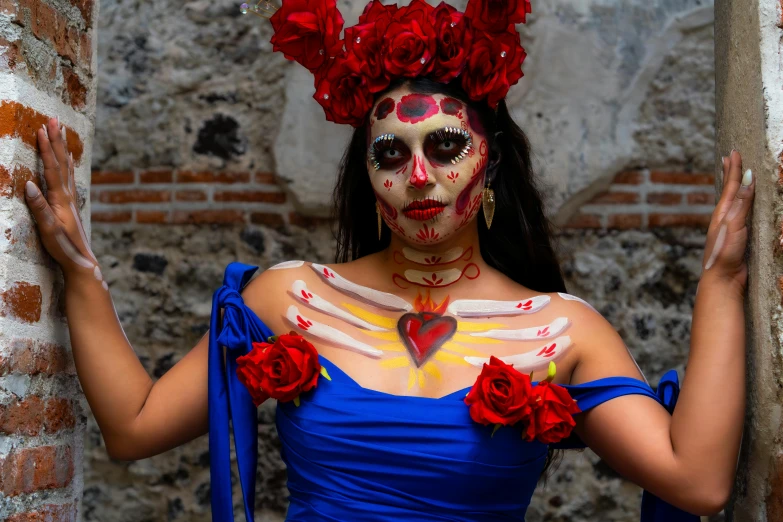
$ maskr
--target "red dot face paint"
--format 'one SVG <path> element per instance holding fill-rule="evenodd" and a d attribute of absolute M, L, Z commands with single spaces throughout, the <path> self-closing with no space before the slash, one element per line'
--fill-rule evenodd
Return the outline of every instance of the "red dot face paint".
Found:
<path fill-rule="evenodd" d="M 395 101 L 391 98 L 386 98 L 381 100 L 376 107 L 374 115 L 377 120 L 383 120 L 390 114 L 394 111 L 395 105 Z"/>
<path fill-rule="evenodd" d="M 462 115 L 463 104 L 458 100 L 454 98 L 450 97 L 445 97 L 440 102 L 440 107 L 442 112 L 447 115 L 455 116 L 461 119 Z"/>
<path fill-rule="evenodd" d="M 400 121 L 413 124 L 421 122 L 431 117 L 439 112 L 438 104 L 432 96 L 413 93 L 413 94 L 404 95 L 397 106 L 397 116 Z"/>

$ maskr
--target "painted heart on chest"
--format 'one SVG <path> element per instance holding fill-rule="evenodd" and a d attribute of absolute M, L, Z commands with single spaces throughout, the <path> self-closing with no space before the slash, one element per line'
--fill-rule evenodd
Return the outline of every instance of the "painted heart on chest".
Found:
<path fill-rule="evenodd" d="M 444 316 L 432 312 L 404 313 L 397 322 L 399 334 L 412 357 L 419 367 L 447 341 L 454 335 L 457 327 L 457 322 L 455 318 L 450 316 Z"/>

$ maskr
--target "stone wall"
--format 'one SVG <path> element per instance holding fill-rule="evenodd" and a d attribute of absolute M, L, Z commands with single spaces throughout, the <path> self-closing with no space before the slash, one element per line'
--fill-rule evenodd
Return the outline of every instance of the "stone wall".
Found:
<path fill-rule="evenodd" d="M 324 121 L 312 97 L 312 78 L 271 52 L 269 27 L 258 18 L 238 15 L 238 2 L 195 0 L 174 8 L 163 0 L 105 0 L 101 12 L 98 114 L 93 166 L 93 241 L 127 335 L 151 375 L 159 377 L 188 351 L 207 329 L 212 292 L 219 286 L 226 263 L 237 260 L 266 267 L 284 259 L 332 260 L 334 242 L 324 217 L 335 170 L 349 131 Z M 714 86 L 712 4 L 698 0 L 671 0 L 607 2 L 560 0 L 532 4 L 534 13 L 521 29 L 529 56 L 523 80 L 509 93 L 509 105 L 533 144 L 537 168 L 548 192 L 550 213 L 562 229 L 558 235 L 569 291 L 591 301 L 619 331 L 652 384 L 670 367 L 682 370 L 689 343 L 690 321 L 706 226 L 713 203 Z M 133 463 L 110 462 L 92 419 L 85 444 L 85 520 L 105 521 L 210 520 L 207 437 L 157 457 Z M 637 522 L 640 490 L 617 476 L 591 452 L 570 453 L 545 487 L 541 487 L 530 508 L 528 520 Z M 285 507 L 285 473 L 278 456 L 272 405 L 263 406 L 259 418 L 258 520 L 282 521 Z M 339 2 L 349 25 L 365 2 Z"/>

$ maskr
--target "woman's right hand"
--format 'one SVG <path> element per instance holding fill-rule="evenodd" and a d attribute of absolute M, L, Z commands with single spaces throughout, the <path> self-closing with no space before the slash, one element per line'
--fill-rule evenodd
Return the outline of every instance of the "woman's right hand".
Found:
<path fill-rule="evenodd" d="M 68 153 L 64 134 L 56 118 L 51 118 L 37 133 L 40 154 L 44 165 L 44 177 L 47 189 L 45 197 L 36 184 L 31 181 L 26 182 L 25 191 L 26 201 L 34 217 L 43 244 L 47 251 L 60 265 L 66 278 L 72 274 L 91 272 L 100 282 L 102 278 L 97 261 L 91 250 L 77 210 L 76 189 L 72 154 Z"/>

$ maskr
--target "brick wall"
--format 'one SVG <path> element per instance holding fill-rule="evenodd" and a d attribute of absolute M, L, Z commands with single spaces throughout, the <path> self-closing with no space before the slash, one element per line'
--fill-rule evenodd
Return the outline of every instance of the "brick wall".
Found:
<path fill-rule="evenodd" d="M 92 203 L 92 223 L 185 224 L 224 224 L 247 223 L 275 226 L 287 224 L 306 225 L 320 220 L 303 216 L 295 211 L 285 192 L 280 188 L 273 174 L 266 172 L 199 171 L 160 169 L 132 171 L 92 171 L 91 197 Z"/>
<path fill-rule="evenodd" d="M 96 223 L 185 224 L 219 224 L 248 223 L 276 226 L 285 224 L 306 225 L 318 220 L 297 213 L 276 181 L 274 174 L 263 172 L 237 172 L 183 171 L 160 169 L 122 172 L 93 170 L 92 175 L 92 221 Z M 568 219 L 563 228 L 636 229 L 679 226 L 704 228 L 708 226 L 715 199 L 712 174 L 639 169 L 622 171 L 615 176 L 608 190 L 595 196 Z"/>
<path fill-rule="evenodd" d="M 0 520 L 14 522 L 79 520 L 82 491 L 82 441 L 85 422 L 85 408 L 68 343 L 67 325 L 62 312 L 62 283 L 59 272 L 44 253 L 22 194 L 27 179 L 43 185 L 37 174 L 43 170 L 38 159 L 37 130 L 51 117 L 57 116 L 63 124 L 76 167 L 77 191 L 80 195 L 82 216 L 88 226 L 90 221 L 84 206 L 89 183 L 90 143 L 85 143 L 93 134 L 94 98 L 93 0 L 0 0 L 0 187 L 0 387 Z"/>
<path fill-rule="evenodd" d="M 702 228 L 707 229 L 715 203 L 714 176 L 709 173 L 694 173 L 642 169 L 638 170 L 627 170 L 616 174 L 608 190 L 595 196 L 570 217 L 563 228 L 622 229 L 641 229 L 680 226 Z"/>

